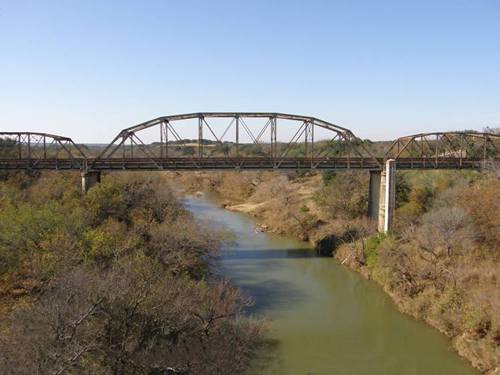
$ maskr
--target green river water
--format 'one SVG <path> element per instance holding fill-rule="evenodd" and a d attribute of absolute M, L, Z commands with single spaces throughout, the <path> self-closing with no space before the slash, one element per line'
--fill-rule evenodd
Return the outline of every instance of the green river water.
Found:
<path fill-rule="evenodd" d="M 221 265 L 223 276 L 229 278 L 256 301 L 249 313 L 269 320 L 269 340 L 275 343 L 273 351 L 268 351 L 264 367 L 264 359 L 256 361 L 250 374 L 323 375 L 478 375 L 479 373 L 453 351 L 449 340 L 434 329 L 399 312 L 390 298 L 374 283 L 340 265 L 333 258 L 317 257 L 309 244 L 285 237 L 266 233 L 254 233 L 254 219 L 247 216 L 222 209 L 209 200 L 198 197 L 186 197 L 184 201 L 186 206 L 198 219 L 221 226 L 233 232 L 235 242 L 222 249 Z"/>

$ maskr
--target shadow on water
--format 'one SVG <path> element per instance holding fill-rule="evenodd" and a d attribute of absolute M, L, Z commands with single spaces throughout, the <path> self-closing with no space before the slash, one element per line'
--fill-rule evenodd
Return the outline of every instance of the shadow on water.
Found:
<path fill-rule="evenodd" d="M 259 315 L 268 310 L 273 310 L 285 306 L 289 308 L 291 306 L 295 303 L 302 301 L 306 296 L 304 293 L 293 287 L 291 283 L 277 280 L 267 280 L 254 284 L 241 286 L 241 288 L 245 294 L 251 296 L 255 302 L 253 306 L 247 307 L 246 313 Z"/>
<path fill-rule="evenodd" d="M 249 297 L 254 301 L 254 305 L 244 310 L 249 314 L 260 314 L 265 311 L 274 310 L 278 310 L 283 307 L 290 308 L 293 304 L 303 300 L 307 296 L 291 283 L 287 281 L 274 279 L 273 276 L 287 269 L 287 265 L 278 260 L 282 258 L 271 259 L 253 258 L 251 262 L 242 264 L 238 261 L 246 258 L 234 258 L 234 263 L 226 258 L 219 271 L 221 276 L 228 277 L 236 282 L 245 295 Z M 256 278 L 256 274 L 261 276 Z"/>
<path fill-rule="evenodd" d="M 230 248 L 223 250 L 223 255 L 222 255 L 225 260 L 248 260 L 255 259 L 253 260 L 265 259 L 267 260 L 272 259 L 309 258 L 318 257 L 315 250 L 310 248 L 296 249 L 270 249 L 248 250 L 243 250 L 236 248 Z"/>

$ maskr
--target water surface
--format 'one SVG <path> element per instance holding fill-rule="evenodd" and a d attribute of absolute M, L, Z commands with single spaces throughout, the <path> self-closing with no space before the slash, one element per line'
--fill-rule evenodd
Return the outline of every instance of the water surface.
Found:
<path fill-rule="evenodd" d="M 309 244 L 281 236 L 265 233 L 255 233 L 253 219 L 245 215 L 221 209 L 207 199 L 187 197 L 185 201 L 186 207 L 198 218 L 225 227 L 234 233 L 234 243 L 223 248 L 221 261 L 223 274 L 255 299 L 255 304 L 248 313 L 270 319 L 269 339 L 276 344 L 266 362 L 266 368 L 262 368 L 263 359 L 257 361 L 251 372 L 256 374 L 319 375 L 476 375 L 480 374 L 453 351 L 449 340 L 434 329 L 399 312 L 390 298 L 374 283 L 340 265 L 332 258 L 316 257 Z"/>

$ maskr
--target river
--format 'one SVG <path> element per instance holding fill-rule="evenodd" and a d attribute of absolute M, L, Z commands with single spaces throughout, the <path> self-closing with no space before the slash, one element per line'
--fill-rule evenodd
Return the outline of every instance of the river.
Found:
<path fill-rule="evenodd" d="M 479 375 L 477 371 L 455 353 L 449 340 L 434 329 L 399 312 L 389 296 L 383 292 L 379 286 L 341 265 L 331 258 L 317 257 L 309 244 L 285 237 L 267 233 L 255 233 L 253 219 L 245 215 L 222 209 L 209 200 L 201 197 L 187 197 L 183 200 L 187 208 L 199 219 L 228 229 L 234 234 L 234 243 L 223 248 L 220 263 L 224 277 L 229 278 L 255 300 L 255 304 L 247 313 L 270 320 L 268 337 L 274 348 L 261 355 L 252 367 L 251 374 L 324 375 Z"/>

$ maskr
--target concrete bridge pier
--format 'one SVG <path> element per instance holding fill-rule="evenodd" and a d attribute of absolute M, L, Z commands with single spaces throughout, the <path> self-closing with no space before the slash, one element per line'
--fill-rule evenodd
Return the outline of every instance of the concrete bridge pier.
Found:
<path fill-rule="evenodd" d="M 82 193 L 84 194 L 91 188 L 101 181 L 101 172 L 97 171 L 83 171 L 85 172 L 81 172 L 82 184 Z"/>
<path fill-rule="evenodd" d="M 370 170 L 369 188 L 368 207 L 368 217 L 373 220 L 378 220 L 379 210 L 380 191 L 381 185 L 381 170 Z"/>
<path fill-rule="evenodd" d="M 388 159 L 384 169 L 381 173 L 379 208 L 378 227 L 378 231 L 384 233 L 390 231 L 392 228 L 394 217 L 395 204 L 396 186 L 396 164 L 394 159 Z"/>
<path fill-rule="evenodd" d="M 389 232 L 392 228 L 394 217 L 395 204 L 396 182 L 395 176 L 396 170 L 395 159 L 388 159 L 382 171 L 370 171 L 369 195 L 368 216 L 374 220 L 378 220 L 378 231 L 382 233 Z"/>

